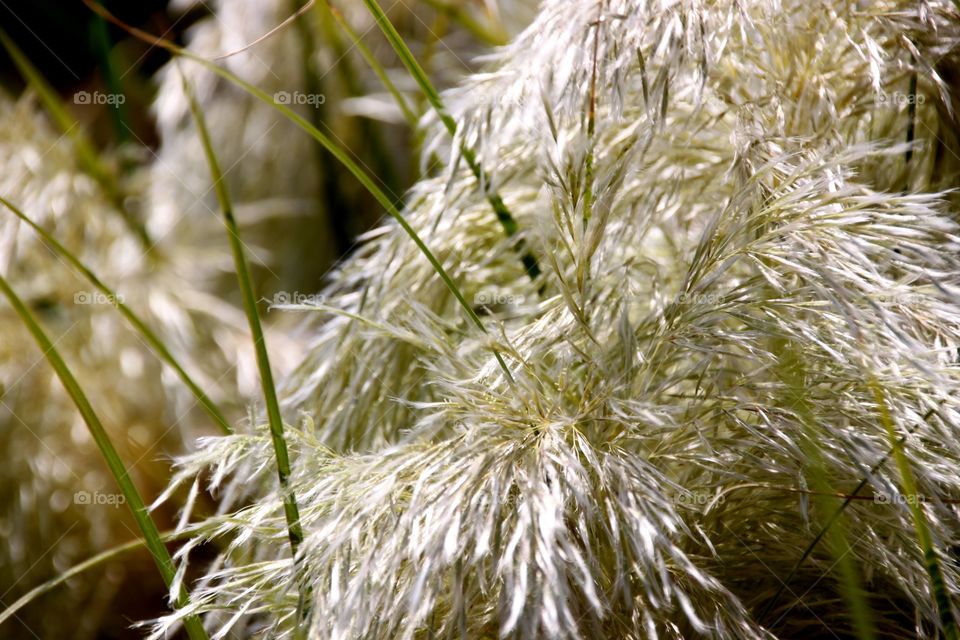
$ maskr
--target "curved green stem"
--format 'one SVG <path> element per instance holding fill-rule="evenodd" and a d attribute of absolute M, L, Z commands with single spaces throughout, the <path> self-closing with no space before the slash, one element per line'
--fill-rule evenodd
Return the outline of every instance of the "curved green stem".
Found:
<path fill-rule="evenodd" d="M 383 67 L 360 37 L 339 10 L 327 1 L 326 7 L 341 28 L 346 32 L 352 43 L 357 49 L 385 88 L 391 95 L 396 103 L 409 127 L 414 131 L 418 124 L 418 118 L 402 94 L 387 74 Z"/>
<path fill-rule="evenodd" d="M 185 78 L 181 76 L 184 88 L 197 128 L 211 175 L 213 185 L 222 213 L 233 257 L 244 309 L 252 336 L 277 466 L 279 480 L 283 494 L 283 504 L 292 554 L 296 558 L 298 546 L 304 540 L 297 501 L 293 491 L 288 484 L 291 471 L 288 451 L 283 429 L 283 424 L 265 340 L 257 308 L 257 300 L 226 183 L 213 147 L 203 114 Z"/>
<path fill-rule="evenodd" d="M 145 505 L 113 443 L 75 377 L 29 309 L 24 304 L 4 278 L 0 275 L 0 293 L 4 294 L 39 346 L 44 356 L 52 366 L 80 413 L 121 491 L 144 538 L 144 542 L 148 548 L 167 587 L 172 588 L 176 575 L 176 568 Z M 184 616 L 183 623 L 191 640 L 209 640 L 199 618 L 195 615 Z M 176 608 L 181 609 L 189 605 L 189 595 L 182 582 L 178 588 L 175 600 Z"/>
<path fill-rule="evenodd" d="M 923 555 L 940 620 L 942 630 L 947 640 L 958 640 L 960 633 L 954 616 L 950 597 L 933 541 L 932 535 L 923 510 L 922 502 L 917 499 L 918 492 L 915 478 L 901 441 L 897 436 L 896 427 L 887 405 L 884 390 L 876 380 L 871 380 L 869 385 L 873 392 L 878 407 L 880 421 L 887 433 L 893 452 L 893 457 L 899 473 L 903 492 L 908 498 L 907 502 L 912 516 L 918 545 Z"/>
<path fill-rule="evenodd" d="M 363 0 L 381 30 L 427 98 L 450 135 L 456 137 L 457 124 L 446 108 L 439 94 L 432 84 L 427 75 L 379 5 L 375 0 Z M 513 237 L 519 229 L 518 224 L 498 193 L 484 176 L 484 171 L 474 151 L 463 142 L 459 150 L 481 187 L 507 237 Z M 537 258 L 526 248 L 522 238 L 513 247 L 519 253 L 526 272 L 531 279 L 538 277 L 541 272 Z"/>
<path fill-rule="evenodd" d="M 72 268 L 88 281 L 91 285 L 113 301 L 117 309 L 152 348 L 161 360 L 171 367 L 225 434 L 234 432 L 225 416 L 207 395 L 187 373 L 159 338 L 140 317 L 136 314 L 105 284 L 82 262 L 48 232 L 37 224 L 8 200 L 0 196 L 0 203 L 33 229 L 41 238 L 69 263 Z"/>

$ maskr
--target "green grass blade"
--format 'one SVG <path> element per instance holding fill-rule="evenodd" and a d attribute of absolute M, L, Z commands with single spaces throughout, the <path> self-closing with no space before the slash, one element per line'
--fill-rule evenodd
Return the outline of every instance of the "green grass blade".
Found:
<path fill-rule="evenodd" d="M 317 4 L 317 11 L 326 10 L 333 18 L 350 39 L 352 44 L 360 53 L 386 90 L 390 93 L 401 112 L 407 125 L 410 129 L 415 148 L 422 148 L 423 138 L 423 132 L 418 129 L 419 121 L 416 108 L 412 107 L 390 78 L 386 71 L 363 40 L 346 19 L 342 12 L 329 2 Z M 431 167 L 437 165 L 439 161 L 435 153 L 431 153 L 429 163 Z M 345 55 L 342 51 L 340 55 Z"/>
<path fill-rule="evenodd" d="M 398 168 L 394 165 L 393 154 L 389 151 L 381 123 L 363 116 L 353 117 L 358 134 L 368 148 L 367 155 L 371 173 L 376 177 L 386 192 L 392 195 L 403 192 L 406 188 L 400 184 Z M 341 38 L 339 31 L 323 8 L 314 3 L 314 11 L 309 17 L 315 18 L 321 31 L 320 36 L 326 45 L 330 47 L 337 62 L 335 66 L 336 75 L 347 97 L 358 97 L 364 95 L 364 88 L 353 66 L 350 51 Z M 304 17 L 295 24 L 300 28 L 302 39 L 308 47 L 305 51 L 306 57 L 312 61 L 316 49 L 314 45 L 310 25 Z M 320 87 L 317 81 L 325 74 L 317 72 L 315 63 L 308 65 L 314 71 L 309 75 L 306 87 L 309 92 L 320 93 Z M 311 120 L 316 127 L 326 126 L 323 112 L 319 107 L 310 111 L 315 117 Z"/>
<path fill-rule="evenodd" d="M 445 127 L 451 135 L 455 134 L 457 127 L 456 123 L 444 105 L 438 91 L 434 87 L 428 76 L 407 46 L 401 35 L 397 31 L 379 5 L 375 0 L 363 0 L 378 26 L 389 42 L 438 115 Z"/>
<path fill-rule="evenodd" d="M 868 475 L 863 476 L 857 485 L 845 498 L 843 502 L 826 521 L 805 549 L 774 595 L 765 606 L 758 617 L 758 621 L 762 622 L 773 607 L 783 592 L 821 540 L 825 538 L 832 527 L 839 521 L 847 507 L 860 496 L 860 492 L 869 484 L 870 478 L 882 468 L 893 454 L 893 449 L 889 449 L 888 453 L 871 467 Z M 931 410 L 924 416 L 925 420 L 930 418 L 935 410 Z M 906 434 L 897 441 L 901 445 L 906 439 Z"/>
<path fill-rule="evenodd" d="M 43 595 L 53 590 L 62 584 L 86 571 L 135 549 L 140 548 L 145 545 L 145 540 L 140 538 L 112 548 L 94 556 L 74 566 L 32 589 L 10 605 L 0 612 L 0 626 L 24 607 Z M 161 538 L 166 538 L 162 534 Z"/>
<path fill-rule="evenodd" d="M 160 536 L 159 532 L 113 443 L 76 379 L 36 319 L 4 278 L 0 275 L 0 289 L 32 335 L 78 409 L 92 436 L 126 500 L 163 579 L 169 589 L 174 582 L 176 571 L 173 561 Z M 207 640 L 207 635 L 198 617 L 194 615 L 184 616 L 183 623 L 191 640 Z M 184 585 L 180 584 L 174 605 L 180 610 L 189 604 L 189 596 Z"/>
<path fill-rule="evenodd" d="M 0 612 L 0 626 L 22 609 L 38 598 L 52 591 L 77 576 L 83 573 L 132 551 L 142 548 L 146 545 L 146 540 L 142 537 L 128 542 L 115 546 L 73 566 L 72 567 L 35 587 Z M 192 535 L 193 531 L 168 531 L 159 534 L 161 539 L 165 543 Z"/>
<path fill-rule="evenodd" d="M 443 103 L 439 94 L 432 84 L 427 75 L 379 5 L 375 0 L 363 0 L 366 6 L 389 42 L 425 95 L 451 136 L 456 136 L 457 125 Z M 471 171 L 484 190 L 485 195 L 508 238 L 514 236 L 519 228 L 517 222 L 499 195 L 488 180 L 484 180 L 484 171 L 474 152 L 465 143 L 460 145 L 460 150 Z M 537 258 L 527 249 L 521 239 L 514 247 L 521 256 L 525 269 L 531 279 L 535 279 L 541 272 Z"/>
<path fill-rule="evenodd" d="M 298 549 L 304 538 L 297 499 L 289 480 L 291 472 L 288 448 L 283 430 L 283 423 L 268 354 L 257 307 L 257 299 L 226 183 L 210 138 L 204 116 L 185 77 L 181 74 L 182 85 L 193 116 L 208 165 L 217 199 L 223 215 L 245 311 L 253 339 L 262 390 L 264 397 L 279 481 L 292 558 L 296 566 L 298 559 Z M 309 585 L 298 584 L 299 597 L 294 627 L 294 638 L 305 638 L 305 629 L 302 624 L 307 608 Z"/>
<path fill-rule="evenodd" d="M 115 95 L 122 94 L 122 81 L 111 58 L 111 43 L 109 31 L 106 23 L 101 16 L 94 16 L 90 26 L 90 35 L 97 57 L 102 77 L 109 91 Z M 121 143 L 128 142 L 130 137 L 131 128 L 125 102 L 118 102 L 110 106 L 111 119 L 113 123 L 114 133 Z"/>
<path fill-rule="evenodd" d="M 173 369 L 218 426 L 226 434 L 234 432 L 225 416 L 207 395 L 183 368 L 174 356 L 159 338 L 139 316 L 135 313 L 91 270 L 48 232 L 37 224 L 16 206 L 1 196 L 0 203 L 29 226 L 51 247 L 68 262 L 70 266 L 98 290 L 115 301 L 116 308 L 157 354 L 159 358 Z"/>
<path fill-rule="evenodd" d="M 351 208 L 348 202 L 348 198 L 340 179 L 336 160 L 323 145 L 315 145 L 311 148 L 317 159 L 320 179 L 317 186 L 319 202 L 323 203 L 332 232 L 333 243 L 339 256 L 349 251 L 354 241 L 348 214 Z M 311 3 L 316 10 L 316 3 L 312 0 L 306 3 L 299 0 L 289 0 L 298 18 L 290 25 L 296 28 L 303 74 L 304 86 L 308 94 L 321 95 L 325 93 L 321 85 L 324 75 L 320 70 L 315 55 L 317 49 L 310 24 L 307 22 L 312 16 L 309 11 Z M 320 127 L 328 115 L 327 111 L 326 100 L 316 102 L 309 111 L 310 121 L 315 127 Z M 387 162 L 387 158 L 377 158 L 378 168 Z M 335 65 L 339 70 L 342 65 Z"/>
<path fill-rule="evenodd" d="M 826 519 L 822 515 L 835 492 L 826 474 L 826 466 L 819 444 L 821 433 L 806 395 L 805 376 L 802 360 L 795 351 L 799 348 L 784 341 L 776 347 L 779 357 L 778 374 L 785 387 L 785 396 L 783 405 L 795 413 L 802 424 L 805 435 L 803 448 L 807 471 L 814 496 L 816 518 L 822 522 Z M 862 640 L 875 640 L 877 636 L 872 614 L 862 583 L 860 572 L 851 553 L 851 547 L 844 518 L 831 518 L 831 528 L 823 527 L 825 544 L 833 557 L 842 594 L 858 639 Z M 789 578 L 781 583 L 785 589 L 789 584 Z M 769 607 L 776 600 L 776 596 L 768 605 Z M 777 626 L 775 621 L 770 628 Z"/>
<path fill-rule="evenodd" d="M 429 262 L 459 304 L 470 321 L 485 334 L 486 328 L 442 265 L 384 191 L 377 186 L 373 179 L 350 158 L 348 154 L 308 121 L 287 106 L 277 102 L 265 92 L 218 65 L 171 42 L 154 36 L 122 22 L 91 0 L 84 0 L 86 5 L 132 35 L 199 64 L 242 89 L 279 112 L 306 132 L 329 151 L 362 185 L 400 226 Z M 513 378 L 502 357 L 496 349 L 490 348 L 508 380 L 512 382 Z"/>
<path fill-rule="evenodd" d="M 338 9 L 329 3 L 326 4 L 327 9 L 350 39 L 381 83 L 393 98 L 403 115 L 405 120 L 411 129 L 415 130 L 418 124 L 418 118 L 402 94 L 387 74 L 385 70 L 367 46 Z"/>
<path fill-rule="evenodd" d="M 244 308 L 253 339 L 272 441 L 276 459 L 279 481 L 284 494 L 283 504 L 291 549 L 294 557 L 303 538 L 298 505 L 294 493 L 289 487 L 290 463 L 286 440 L 283 431 L 283 424 L 268 354 L 257 307 L 257 300 L 229 194 L 219 163 L 212 145 L 203 114 L 185 78 L 183 78 L 183 85 L 205 154 L 214 188 L 222 213 L 233 257 Z"/>
<path fill-rule="evenodd" d="M 942 629 L 947 640 L 958 640 L 960 636 L 942 571 L 929 527 L 922 506 L 913 472 L 900 440 L 897 436 L 896 427 L 887 406 L 884 391 L 876 380 L 872 380 L 870 384 L 878 407 L 880 421 L 886 431 L 893 450 L 893 455 L 901 480 L 903 494 L 908 498 L 907 502 L 912 515 L 918 544 L 923 554 L 939 616 Z"/>
<path fill-rule="evenodd" d="M 863 477 L 858 484 L 826 522 L 804 551 L 781 586 L 759 615 L 758 620 L 763 621 L 803 563 L 810 555 L 819 542 L 828 537 L 830 531 L 840 520 L 844 511 L 870 482 L 870 477 L 879 471 L 891 457 L 896 457 L 898 450 L 911 480 L 913 476 L 902 448 L 913 428 L 900 437 L 896 437 L 896 431 L 885 402 L 882 390 L 874 381 L 871 385 L 881 411 L 881 421 L 887 430 L 888 436 L 892 436 L 891 447 L 887 454 L 870 468 L 869 474 Z M 946 588 L 924 516 L 918 503 L 912 513 L 916 523 L 919 515 L 920 526 L 927 534 L 928 546 L 919 541 L 924 554 L 942 624 L 948 640 L 957 640 L 957 624 L 954 618 Z M 937 412 L 932 408 L 923 416 L 925 421 Z M 908 496 L 916 490 L 913 482 L 913 489 L 907 490 L 904 484 L 904 489 Z"/>

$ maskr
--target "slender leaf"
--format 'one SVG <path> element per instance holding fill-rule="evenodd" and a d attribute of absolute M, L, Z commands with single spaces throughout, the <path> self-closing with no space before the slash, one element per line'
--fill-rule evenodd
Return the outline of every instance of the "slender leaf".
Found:
<path fill-rule="evenodd" d="M 901 480 L 902 490 L 912 515 L 918 544 L 922 552 L 931 584 L 931 588 L 940 618 L 941 626 L 947 640 L 958 640 L 960 635 L 953 611 L 950 598 L 929 527 L 923 510 L 916 483 L 909 461 L 904 451 L 902 443 L 897 436 L 896 427 L 888 407 L 883 389 L 874 379 L 870 384 L 874 393 L 879 413 L 880 422 L 885 428 L 893 450 L 893 455 Z"/>
<path fill-rule="evenodd" d="M 4 277 L 0 276 L 0 289 L 34 338 L 44 355 L 55 371 L 80 413 L 129 506 L 131 511 L 167 587 L 172 589 L 176 575 L 176 568 L 145 505 L 113 443 L 79 384 L 49 338 L 31 312 L 17 295 Z M 194 615 L 184 617 L 184 625 L 191 640 L 204 640 L 208 637 L 199 618 Z M 185 586 L 181 583 L 177 589 L 174 605 L 179 609 L 189 606 L 189 596 Z"/>
<path fill-rule="evenodd" d="M 135 313 L 90 269 L 48 232 L 37 224 L 7 199 L 0 197 L 0 203 L 31 227 L 43 240 L 68 262 L 70 266 L 93 286 L 105 295 L 116 302 L 116 308 L 157 354 L 160 359 L 172 368 L 223 432 L 229 434 L 233 431 L 225 416 L 209 397 L 189 375 L 162 341 L 144 321 Z"/>
<path fill-rule="evenodd" d="M 418 119 L 405 98 L 390 78 L 383 67 L 368 47 L 337 8 L 328 2 L 326 6 L 329 12 L 334 18 L 338 24 L 347 34 L 351 41 L 377 77 L 393 98 L 404 117 L 405 120 L 411 129 L 417 129 Z"/>
<path fill-rule="evenodd" d="M 144 538 L 137 538 L 104 551 L 87 559 L 33 588 L 1 611 L 0 612 L 0 626 L 19 611 L 40 597 L 52 591 L 72 579 L 94 568 L 117 558 L 127 553 L 145 547 L 147 543 Z M 160 533 L 161 541 L 168 542 L 187 537 L 194 532 L 188 530 L 179 532 L 169 531 Z"/>
<path fill-rule="evenodd" d="M 379 5 L 375 0 L 364 0 L 365 4 L 389 42 L 425 95 L 450 135 L 456 136 L 457 125 L 443 103 L 439 94 L 432 84 L 427 75 Z M 516 234 L 519 228 L 515 219 L 497 192 L 486 178 L 480 162 L 473 150 L 463 143 L 460 150 L 470 169 L 484 190 L 485 195 L 507 236 L 511 237 Z M 532 280 L 539 276 L 541 272 L 537 259 L 531 252 L 525 249 L 525 244 L 522 240 L 516 243 L 515 248 L 521 255 L 521 259 L 528 275 Z"/>
<path fill-rule="evenodd" d="M 288 528 L 288 535 L 292 553 L 295 559 L 299 545 L 304 539 L 296 497 L 289 487 L 290 465 L 288 449 L 283 430 L 283 424 L 265 340 L 257 308 L 257 299 L 228 190 L 209 136 L 204 117 L 185 78 L 183 84 L 197 128 L 211 175 L 215 192 L 221 208 L 233 257 L 244 308 L 253 339 L 257 362 L 277 466 L 279 480 L 283 493 L 283 506 Z"/>

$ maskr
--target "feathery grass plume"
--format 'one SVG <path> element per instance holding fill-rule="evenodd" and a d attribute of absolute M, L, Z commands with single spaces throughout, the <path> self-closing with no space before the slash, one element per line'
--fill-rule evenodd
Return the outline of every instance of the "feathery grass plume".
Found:
<path fill-rule="evenodd" d="M 290 431 L 292 478 L 306 532 L 299 569 L 312 579 L 312 638 L 516 637 L 521 638 L 792 638 L 831 632 L 839 637 L 950 637 L 960 592 L 960 473 L 960 234 L 955 197 L 957 174 L 954 95 L 947 80 L 957 67 L 960 16 L 951 2 L 882 2 L 547 0 L 529 28 L 489 59 L 489 68 L 443 96 L 463 134 L 451 143 L 435 120 L 427 149 L 453 161 L 462 142 L 474 147 L 537 254 L 544 257 L 545 298 L 538 297 L 461 162 L 413 187 L 405 214 L 494 330 L 487 342 L 476 339 L 423 257 L 395 224 L 374 231 L 330 279 L 305 362 L 286 380 L 285 409 L 304 413 L 301 429 Z M 214 535 L 233 539 L 196 593 L 194 607 L 219 634 L 290 636 L 297 603 L 267 431 L 262 425 L 250 433 L 207 439 L 183 461 L 174 485 L 209 470 L 222 507 L 179 556 Z M 809 546 L 847 497 L 840 527 L 820 545 Z M 490 355 L 489 342 L 510 362 L 517 384 L 508 386 Z M 177 618 L 157 621 L 157 638 Z"/>

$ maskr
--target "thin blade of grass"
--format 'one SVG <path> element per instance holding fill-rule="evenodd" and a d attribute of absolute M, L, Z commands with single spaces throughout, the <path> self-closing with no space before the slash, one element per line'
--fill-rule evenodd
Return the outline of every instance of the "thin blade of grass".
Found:
<path fill-rule="evenodd" d="M 298 561 L 298 549 L 304 538 L 297 499 L 289 480 L 291 472 L 288 448 L 283 430 L 283 424 L 265 340 L 257 307 L 257 299 L 226 183 L 209 134 L 204 116 L 185 77 L 181 74 L 183 89 L 191 110 L 205 155 L 216 195 L 223 217 L 231 249 L 244 307 L 253 340 L 275 458 L 292 558 L 295 566 Z M 298 580 L 298 604 L 294 627 L 294 637 L 298 640 L 306 637 L 306 630 L 302 623 L 306 614 L 310 587 Z"/>
<path fill-rule="evenodd" d="M 203 114 L 185 78 L 181 76 L 185 94 L 189 103 L 204 152 L 230 244 L 244 308 L 252 336 L 277 466 L 278 476 L 283 494 L 283 505 L 292 555 L 296 558 L 298 548 L 303 539 L 303 534 L 297 501 L 289 485 L 290 465 L 288 449 L 283 430 L 283 424 L 265 340 L 257 307 L 257 301 L 250 272 L 228 190 L 215 152 L 213 148 Z"/>
<path fill-rule="evenodd" d="M 109 91 L 115 95 L 119 95 L 123 93 L 122 79 L 111 59 L 111 43 L 109 31 L 106 23 L 101 16 L 95 16 L 90 26 L 91 37 L 98 60 L 101 74 Z M 131 127 L 125 101 L 116 101 L 109 107 L 115 135 L 121 143 L 128 142 L 130 138 Z"/>
<path fill-rule="evenodd" d="M 456 137 L 457 124 L 444 105 L 440 96 L 427 75 L 379 5 L 375 0 L 363 0 L 381 30 L 432 106 L 450 135 Z M 484 172 L 480 162 L 472 149 L 462 142 L 460 150 L 469 167 L 480 185 L 507 237 L 513 237 L 519 230 L 518 224 L 498 193 L 484 177 Z M 531 279 L 536 279 L 541 272 L 537 259 L 526 247 L 522 239 L 513 246 L 520 255 L 526 272 Z"/>
<path fill-rule="evenodd" d="M 101 281 L 99 277 L 72 253 L 43 228 L 37 224 L 19 208 L 0 195 L 0 203 L 34 230 L 54 251 L 65 259 L 72 268 L 103 294 L 110 297 L 119 312 L 152 348 L 160 359 L 172 368 L 223 432 L 230 435 L 233 431 L 225 416 L 209 397 L 189 375 L 152 329 L 116 295 L 114 291 Z"/>
<path fill-rule="evenodd" d="M 400 226 L 428 261 L 459 304 L 470 321 L 483 333 L 487 334 L 486 327 L 466 300 L 458 287 L 435 256 L 397 208 L 393 202 L 359 166 L 350 158 L 348 154 L 308 121 L 288 107 L 277 102 L 265 92 L 212 62 L 169 41 L 154 36 L 121 21 L 91 0 L 83 0 L 88 7 L 133 36 L 200 64 L 209 70 L 242 89 L 279 112 L 310 135 L 327 149 L 340 162 L 345 166 Z M 495 348 L 490 347 L 494 356 L 508 381 L 513 383 L 514 379 L 500 353 Z"/>
<path fill-rule="evenodd" d="M 148 548 L 167 587 L 172 590 L 176 576 L 176 569 L 171 557 L 162 540 L 158 530 L 113 443 L 76 379 L 36 319 L 11 287 L 4 277 L 0 275 L 0 289 L 35 340 L 44 356 L 51 365 L 80 413 L 121 491 L 144 538 L 144 542 Z M 209 640 L 199 618 L 195 615 L 184 616 L 183 623 L 191 640 Z M 176 608 L 181 609 L 189 605 L 189 596 L 185 586 L 180 582 L 175 601 Z"/>
<path fill-rule="evenodd" d="M 830 530 L 842 516 L 845 510 L 852 502 L 861 498 L 860 493 L 870 483 L 870 478 L 882 468 L 893 454 L 893 449 L 890 449 L 887 454 L 871 467 L 868 475 L 864 476 L 850 493 L 844 495 L 844 501 L 825 522 L 817 533 L 807 546 L 785 579 L 781 583 L 774 595 L 767 603 L 757 618 L 761 623 L 773 608 L 802 565 L 811 554 L 821 540 L 825 538 Z M 906 434 L 897 441 L 901 446 L 906 439 Z M 931 410 L 924 417 L 925 421 L 935 412 Z"/>
<path fill-rule="evenodd" d="M 824 520 L 821 514 L 831 500 L 827 497 L 835 492 L 827 477 L 826 466 L 819 444 L 821 434 L 809 402 L 806 397 L 805 375 L 802 360 L 796 352 L 797 347 L 785 342 L 777 346 L 780 357 L 779 376 L 786 388 L 784 407 L 790 408 L 800 420 L 806 435 L 803 446 L 808 474 L 818 508 L 814 510 L 818 520 Z M 825 529 L 825 541 L 839 575 L 840 589 L 849 612 L 857 638 L 864 640 L 875 640 L 877 636 L 870 607 L 866 597 L 859 571 L 851 554 L 851 547 L 847 533 L 846 524 L 842 518 L 836 518 L 829 529 Z M 770 626 L 775 627 L 779 619 Z"/>
<path fill-rule="evenodd" d="M 71 567 L 32 589 L 0 612 L 0 626 L 22 609 L 38 598 L 54 590 L 79 575 L 132 551 L 145 547 L 147 542 L 143 537 L 115 546 Z M 183 531 L 168 531 L 158 534 L 163 542 L 169 542 L 188 537 L 194 533 L 191 529 Z"/>
<path fill-rule="evenodd" d="M 797 573 L 802 565 L 811 554 L 820 541 L 826 538 L 830 530 L 839 520 L 848 506 L 855 500 L 860 499 L 860 493 L 870 482 L 870 478 L 880 470 L 894 454 L 896 450 L 904 445 L 908 436 L 918 427 L 916 426 L 893 442 L 891 447 L 883 457 L 870 467 L 869 473 L 863 477 L 854 489 L 850 493 L 845 495 L 842 503 L 825 523 L 804 550 L 786 578 L 781 581 L 781 585 L 757 617 L 758 621 L 762 622 L 772 610 L 779 598 Z M 929 409 L 923 417 L 924 421 L 928 420 L 936 413 L 936 409 Z M 939 611 L 943 612 L 944 608 L 938 604 Z"/>
<path fill-rule="evenodd" d="M 913 472 L 900 440 L 897 436 L 895 424 L 890 414 L 883 389 L 875 379 L 869 382 L 878 407 L 880 421 L 886 431 L 893 450 L 893 455 L 901 480 L 902 488 L 912 515 L 918 544 L 923 554 L 943 632 L 947 640 L 958 640 L 960 636 L 942 571 L 929 527 L 922 506 Z"/>
<path fill-rule="evenodd" d="M 410 130 L 415 147 L 419 149 L 423 146 L 424 133 L 419 129 L 419 119 L 414 109 L 390 78 L 383 66 L 353 27 L 340 10 L 328 2 L 317 3 L 317 10 L 325 9 L 349 37 L 352 44 L 359 52 L 370 68 L 393 99 L 402 114 Z M 440 163 L 435 153 L 431 153 L 429 165 L 434 166 Z"/>
<path fill-rule="evenodd" d="M 385 70 L 367 46 L 338 9 L 329 3 L 324 3 L 328 11 L 348 36 L 352 42 L 386 90 L 390 93 L 404 117 L 409 127 L 413 130 L 417 129 L 418 119 L 405 98 L 387 74 Z"/>
<path fill-rule="evenodd" d="M 424 133 L 418 129 L 419 121 L 416 111 L 409 103 L 390 78 L 386 71 L 360 36 L 356 32 L 339 9 L 328 2 L 317 4 L 317 10 L 321 10 L 321 6 L 330 14 L 349 37 L 353 46 L 357 49 L 386 90 L 390 93 L 401 112 L 407 124 L 410 129 L 415 148 L 422 148 Z M 428 165 L 432 167 L 440 163 L 435 153 L 431 153 Z"/>
<path fill-rule="evenodd" d="M 314 68 L 306 84 L 308 91 L 319 93 L 320 87 L 316 81 L 327 74 L 315 70 L 314 58 L 315 47 L 307 18 L 315 18 L 319 28 L 322 41 L 331 48 L 332 53 L 338 61 L 334 68 L 345 97 L 362 97 L 365 91 L 359 75 L 354 68 L 349 49 L 340 36 L 339 31 L 320 6 L 315 5 L 315 10 L 312 15 L 305 16 L 296 23 L 306 47 L 305 53 L 312 63 L 308 66 Z M 360 137 L 368 148 L 367 156 L 371 171 L 386 192 L 394 196 L 404 191 L 404 186 L 400 184 L 398 167 L 394 164 L 394 155 L 389 151 L 382 124 L 373 119 L 361 115 L 353 118 Z M 312 113 L 318 115 L 312 121 L 316 127 L 326 126 L 321 109 L 313 109 Z"/>

